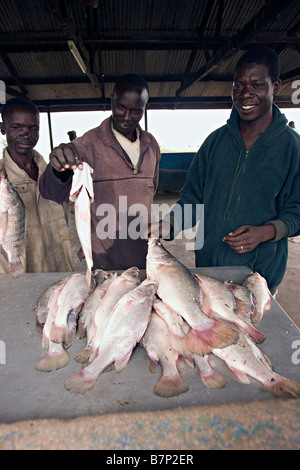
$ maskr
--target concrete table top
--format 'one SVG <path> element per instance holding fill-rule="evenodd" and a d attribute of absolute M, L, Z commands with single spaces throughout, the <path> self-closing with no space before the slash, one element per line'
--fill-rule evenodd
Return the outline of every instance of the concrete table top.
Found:
<path fill-rule="evenodd" d="M 239 383 L 223 362 L 216 358 L 216 370 L 224 375 L 227 381 L 225 388 L 219 389 L 208 389 L 202 382 L 197 369 L 185 366 L 181 372 L 189 387 L 187 392 L 179 396 L 171 398 L 161 398 L 153 393 L 153 389 L 160 376 L 160 367 L 154 375 L 148 369 L 145 350 L 139 346 L 135 349 L 126 368 L 120 374 L 114 371 L 101 373 L 93 390 L 82 395 L 71 393 L 64 388 L 64 380 L 80 370 L 81 366 L 73 358 L 80 349 L 85 346 L 86 340 L 75 337 L 72 346 L 68 350 L 70 361 L 68 365 L 62 369 L 48 373 L 38 372 L 34 367 L 44 355 L 41 343 L 42 335 L 35 329 L 35 318 L 32 307 L 44 290 L 55 281 L 64 277 L 65 273 L 49 273 L 45 274 L 28 274 L 14 281 L 9 274 L 0 274 L 0 339 L 2 347 L 2 361 L 0 353 L 0 422 L 7 423 L 30 420 L 53 419 L 68 420 L 83 417 L 93 417 L 110 414 L 166 411 L 205 406 L 217 406 L 231 404 L 243 405 L 253 401 L 278 400 L 253 378 L 250 385 Z M 266 339 L 259 347 L 269 357 L 275 372 L 300 383 L 300 365 L 295 363 L 295 342 L 300 340 L 300 331 L 276 301 L 272 298 L 271 309 L 267 311 L 258 327 L 260 331 L 266 335 Z M 193 268 L 192 270 L 220 280 L 231 280 L 240 284 L 250 272 L 246 267 L 231 267 L 229 268 Z M 5 350 L 5 362 L 3 358 L 3 345 Z"/>

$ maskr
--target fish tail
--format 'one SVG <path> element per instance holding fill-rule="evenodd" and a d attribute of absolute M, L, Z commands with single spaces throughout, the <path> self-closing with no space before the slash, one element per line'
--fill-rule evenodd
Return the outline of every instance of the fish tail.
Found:
<path fill-rule="evenodd" d="M 179 373 L 172 376 L 164 376 L 163 374 L 153 389 L 153 392 L 157 395 L 168 398 L 169 397 L 173 397 L 181 394 L 189 390 L 188 386 Z"/>
<path fill-rule="evenodd" d="M 206 323 L 202 328 L 196 329 L 190 328 L 187 335 L 186 339 L 186 343 L 187 347 L 192 353 L 201 355 L 205 355 L 211 352 L 215 348 L 222 348 L 232 344 L 236 342 L 238 338 L 238 333 L 235 329 L 230 326 L 216 320 L 211 320 L 208 328 Z"/>
<path fill-rule="evenodd" d="M 68 328 L 67 325 L 57 325 L 54 321 L 51 331 L 50 338 L 53 342 L 58 343 L 62 343 L 64 342 L 68 332 Z"/>
<path fill-rule="evenodd" d="M 257 329 L 254 326 L 246 324 L 245 322 L 244 325 L 243 325 L 239 323 L 239 324 L 236 325 L 240 330 L 248 336 L 256 343 L 260 343 L 264 341 L 265 339 L 265 335 L 263 334 Z"/>
<path fill-rule="evenodd" d="M 274 374 L 270 382 L 263 382 L 263 384 L 271 393 L 277 397 L 290 398 L 296 398 L 300 397 L 300 384 L 281 376 L 278 374 Z"/>
<path fill-rule="evenodd" d="M 87 362 L 90 356 L 92 350 L 91 346 L 88 345 L 83 348 L 76 354 L 74 358 L 77 362 L 82 363 L 83 363 Z"/>
<path fill-rule="evenodd" d="M 55 369 L 59 369 L 64 367 L 68 364 L 70 359 L 68 353 L 63 349 L 58 353 L 50 353 L 48 352 L 39 362 L 35 367 L 35 369 L 44 372 L 49 372 Z"/>
<path fill-rule="evenodd" d="M 211 369 L 208 373 L 200 373 L 200 376 L 204 385 L 208 388 L 224 388 L 227 382 L 225 378 L 222 375 L 215 371 Z"/>
<path fill-rule="evenodd" d="M 65 380 L 65 386 L 66 390 L 76 393 L 84 393 L 91 390 L 94 386 L 96 382 L 98 375 L 88 373 L 87 368 L 85 368 L 78 373 L 72 376 L 71 376 Z"/>

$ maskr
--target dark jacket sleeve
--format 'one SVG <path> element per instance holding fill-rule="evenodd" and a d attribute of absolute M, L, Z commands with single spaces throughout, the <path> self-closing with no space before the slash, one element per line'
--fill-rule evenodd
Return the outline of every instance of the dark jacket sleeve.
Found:
<path fill-rule="evenodd" d="M 40 193 L 45 199 L 49 199 L 58 203 L 62 203 L 68 198 L 72 184 L 73 170 L 67 170 L 64 172 L 58 172 L 54 170 L 49 162 L 44 172 L 41 176 L 39 182 L 39 187 Z"/>

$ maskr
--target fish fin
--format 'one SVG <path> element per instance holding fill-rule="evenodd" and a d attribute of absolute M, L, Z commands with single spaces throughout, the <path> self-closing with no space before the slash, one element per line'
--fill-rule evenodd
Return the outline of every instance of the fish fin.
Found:
<path fill-rule="evenodd" d="M 200 376 L 204 385 L 208 388 L 224 388 L 227 382 L 225 378 L 220 374 L 212 369 L 207 373 L 200 373 Z"/>
<path fill-rule="evenodd" d="M 260 311 L 255 307 L 252 314 L 251 319 L 252 322 L 255 323 L 259 323 L 261 320 L 263 316 L 264 311 Z"/>
<path fill-rule="evenodd" d="M 54 322 L 52 326 L 50 337 L 51 340 L 56 343 L 63 343 L 65 339 L 68 332 L 68 328 L 67 325 L 58 325 Z"/>
<path fill-rule="evenodd" d="M 239 329 L 241 331 L 245 334 L 256 343 L 260 343 L 264 341 L 266 336 L 257 329 L 255 327 L 244 322 L 244 325 L 240 324 L 242 323 L 237 323 L 236 325 Z"/>
<path fill-rule="evenodd" d="M 186 341 L 187 348 L 193 353 L 203 355 L 210 353 L 214 348 L 222 348 L 226 346 L 230 345 L 236 342 L 238 338 L 238 333 L 235 329 L 228 325 L 219 321 L 211 319 L 209 324 L 210 326 L 205 325 L 201 328 L 197 329 L 190 328 L 187 334 Z"/>
<path fill-rule="evenodd" d="M 20 259 L 19 261 L 18 261 L 14 263 L 10 263 L 10 272 L 13 278 L 16 279 L 24 275 L 25 274 L 25 270 L 24 266 L 21 261 Z"/>
<path fill-rule="evenodd" d="M 235 296 L 236 307 L 235 312 L 237 316 L 243 319 L 247 318 L 247 307 L 244 301 L 241 300 L 236 297 Z"/>
<path fill-rule="evenodd" d="M 207 316 L 211 317 L 211 309 L 209 297 L 207 296 L 203 290 L 201 290 L 202 296 L 200 305 L 202 310 Z"/>
<path fill-rule="evenodd" d="M 116 372 L 120 372 L 121 371 L 125 368 L 129 361 L 130 360 L 132 351 L 130 351 L 125 357 L 120 360 L 116 360 L 114 364 L 115 364 L 115 368 Z"/>
<path fill-rule="evenodd" d="M 86 368 L 75 374 L 67 378 L 64 383 L 66 390 L 76 393 L 84 393 L 91 390 L 94 386 L 97 380 L 98 376 L 98 375 L 93 374 L 89 373 L 88 372 Z"/>
<path fill-rule="evenodd" d="M 157 395 L 168 398 L 176 396 L 188 391 L 189 387 L 188 386 L 179 373 L 173 376 L 164 376 L 163 374 L 153 389 L 153 392 Z"/>
<path fill-rule="evenodd" d="M 79 317 L 78 322 L 78 327 L 79 339 L 83 339 L 87 334 L 87 329 L 84 322 L 81 317 Z"/>
<path fill-rule="evenodd" d="M 186 363 L 189 367 L 194 368 L 194 363 L 190 356 L 186 355 L 183 356 Z M 183 366 L 179 366 L 179 368 L 177 365 L 178 369 L 182 367 Z"/>
<path fill-rule="evenodd" d="M 270 370 L 274 370 L 273 369 L 272 363 L 270 359 L 265 353 L 261 352 L 265 362 L 265 364 Z"/>
<path fill-rule="evenodd" d="M 178 357 L 176 361 L 176 366 L 178 370 L 179 371 L 183 369 L 185 365 L 184 361 L 183 360 L 179 354 Z M 194 365 L 193 361 L 189 358 L 188 357 L 184 359 L 188 365 L 193 368 L 194 366 Z"/>
<path fill-rule="evenodd" d="M 87 362 L 90 356 L 91 352 L 91 346 L 88 345 L 83 348 L 76 354 L 74 358 L 77 362 L 82 363 L 83 363 Z"/>
<path fill-rule="evenodd" d="M 48 352 L 39 362 L 35 367 L 35 369 L 44 372 L 49 372 L 55 369 L 59 369 L 64 367 L 68 364 L 70 359 L 68 353 L 63 349 L 58 353 L 50 353 Z"/>
<path fill-rule="evenodd" d="M 281 376 L 278 374 L 274 374 L 273 378 L 271 382 L 262 382 L 265 387 L 274 395 L 277 397 L 289 398 L 296 398 L 300 397 L 300 384 Z"/>
<path fill-rule="evenodd" d="M 103 372 L 110 372 L 114 370 L 115 368 L 115 363 L 113 363 L 109 365 Z"/>
<path fill-rule="evenodd" d="M 230 369 L 235 375 L 239 382 L 246 384 L 250 384 L 250 381 L 248 376 L 247 375 L 247 374 L 240 370 L 230 366 L 228 366 Z"/>
<path fill-rule="evenodd" d="M 148 368 L 151 373 L 155 373 L 157 368 L 158 363 L 159 362 L 155 361 L 148 356 L 147 357 L 147 362 Z"/>

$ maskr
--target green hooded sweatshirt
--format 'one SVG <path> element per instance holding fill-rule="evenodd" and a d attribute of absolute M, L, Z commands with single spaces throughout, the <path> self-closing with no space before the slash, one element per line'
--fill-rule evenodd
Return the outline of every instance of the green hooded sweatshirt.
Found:
<path fill-rule="evenodd" d="M 266 279 L 271 290 L 280 284 L 285 272 L 288 254 L 288 237 L 300 235 L 300 136 L 287 126 L 287 119 L 273 103 L 273 123 L 256 141 L 249 152 L 247 152 L 239 130 L 239 115 L 234 107 L 226 124 L 209 135 L 195 156 L 188 171 L 187 179 L 176 207 L 180 207 L 184 217 L 175 209 L 173 213 L 181 227 L 188 228 L 196 224 L 195 206 L 204 203 L 204 242 L 202 248 L 195 250 L 196 262 L 197 267 L 226 266 L 248 266 L 251 270 L 259 272 Z M 270 222 L 275 226 L 276 235 L 273 240 L 262 243 L 249 253 L 239 254 L 234 252 L 221 238 L 243 225 L 260 226 Z M 185 204 L 191 204 L 194 212 L 192 217 L 186 218 L 184 208 Z M 198 240 L 202 237 L 198 232 Z"/>

